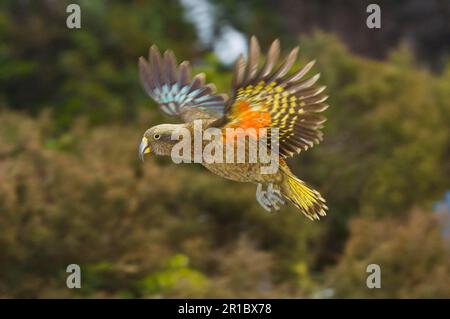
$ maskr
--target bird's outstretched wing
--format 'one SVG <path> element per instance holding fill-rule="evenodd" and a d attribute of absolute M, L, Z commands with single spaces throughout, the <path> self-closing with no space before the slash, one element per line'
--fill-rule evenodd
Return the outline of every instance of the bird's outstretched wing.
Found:
<path fill-rule="evenodd" d="M 224 118 L 218 122 L 221 127 L 248 128 L 279 128 L 279 153 L 284 158 L 292 156 L 317 144 L 322 140 L 321 128 L 326 119 L 316 114 L 325 110 L 329 106 L 324 102 L 328 97 L 324 94 L 325 86 L 316 86 L 315 84 L 319 78 L 319 73 L 304 80 L 305 76 L 314 64 L 313 60 L 300 69 L 288 75 L 297 58 L 298 48 L 293 49 L 282 63 L 278 66 L 278 60 L 280 52 L 279 40 L 275 40 L 270 47 L 264 64 L 259 67 L 260 53 L 260 48 L 256 37 L 251 37 L 250 48 L 247 62 L 240 56 L 235 65 L 233 80 L 233 95 L 227 104 Z"/>
<path fill-rule="evenodd" d="M 198 119 L 215 119 L 223 116 L 226 99 L 226 95 L 219 95 L 215 94 L 215 88 L 214 84 L 205 84 L 205 77 L 203 73 L 196 75 L 191 81 L 191 68 L 189 62 L 185 61 L 178 66 L 174 54 L 170 51 L 166 51 L 162 57 L 157 47 L 154 45 L 150 48 L 148 61 L 142 57 L 139 58 L 139 70 L 141 82 L 148 95 L 159 104 L 162 110 L 167 114 L 181 117 L 186 123 Z"/>

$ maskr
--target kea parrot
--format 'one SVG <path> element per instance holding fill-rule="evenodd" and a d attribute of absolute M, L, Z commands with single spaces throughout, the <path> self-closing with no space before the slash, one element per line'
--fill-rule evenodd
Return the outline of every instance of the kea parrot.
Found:
<path fill-rule="evenodd" d="M 293 67 L 297 59 L 298 47 L 292 49 L 285 59 L 280 60 L 280 44 L 278 38 L 273 42 L 264 58 L 261 54 L 260 47 L 256 37 L 251 36 L 247 61 L 241 53 L 235 64 L 233 72 L 231 98 L 224 94 L 217 94 L 214 84 L 205 84 L 205 75 L 201 73 L 191 78 L 191 68 L 189 62 L 185 61 L 178 65 L 172 51 L 165 51 L 162 56 L 155 44 L 150 48 L 148 60 L 141 56 L 138 63 L 140 80 L 146 93 L 156 102 L 164 113 L 177 117 L 184 123 L 178 124 L 162 124 L 154 126 L 145 131 L 139 147 L 139 155 L 143 161 L 145 155 L 150 153 L 162 156 L 170 156 L 174 147 L 179 141 L 172 137 L 182 130 L 188 130 L 194 135 L 195 122 L 201 122 L 201 129 L 215 128 L 223 132 L 223 144 L 240 136 L 228 136 L 228 130 L 242 128 L 266 129 L 265 134 L 258 133 L 250 137 L 258 140 L 276 130 L 277 157 L 279 170 L 269 173 L 262 173 L 263 163 L 246 161 L 204 162 L 200 163 L 213 173 L 227 179 L 239 182 L 248 182 L 256 184 L 256 198 L 261 207 L 268 211 L 278 210 L 287 200 L 297 207 L 305 216 L 312 220 L 317 220 L 326 215 L 327 207 L 320 193 L 309 186 L 293 174 L 286 163 L 286 159 L 307 150 L 322 141 L 323 135 L 321 130 L 326 119 L 318 114 L 328 108 L 325 86 L 316 85 L 321 74 L 305 77 L 316 61 L 312 61 L 296 71 Z M 245 146 L 250 147 L 255 145 L 247 142 Z M 266 146 L 273 143 L 267 141 Z"/>

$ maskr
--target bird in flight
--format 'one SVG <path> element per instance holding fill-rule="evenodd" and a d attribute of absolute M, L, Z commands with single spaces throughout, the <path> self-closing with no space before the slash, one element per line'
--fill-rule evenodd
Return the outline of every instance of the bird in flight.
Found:
<path fill-rule="evenodd" d="M 172 138 L 184 129 L 195 135 L 196 123 L 200 122 L 200 133 L 212 128 L 224 135 L 219 143 L 228 144 L 241 136 L 240 133 L 228 133 L 240 129 L 255 129 L 257 133 L 250 134 L 244 142 L 246 156 L 256 147 L 277 145 L 268 153 L 277 155 L 279 169 L 269 172 L 263 172 L 261 160 L 251 161 L 238 161 L 233 153 L 230 161 L 203 161 L 202 165 L 214 174 L 238 182 L 248 182 L 256 184 L 256 200 L 267 211 L 278 210 L 287 200 L 303 212 L 309 219 L 314 220 L 326 215 L 327 206 L 321 195 L 293 174 L 286 163 L 286 159 L 307 150 L 320 142 L 323 135 L 321 130 L 326 119 L 317 114 L 325 110 L 328 106 L 325 102 L 328 96 L 324 94 L 325 86 L 316 85 L 320 75 L 306 76 L 316 61 L 311 61 L 298 70 L 292 70 L 298 54 L 298 47 L 294 48 L 284 60 L 279 60 L 280 46 L 278 38 L 272 43 L 264 59 L 261 55 L 257 38 L 251 37 L 247 62 L 242 54 L 237 60 L 233 72 L 232 89 L 231 98 L 224 94 L 217 94 L 214 84 L 205 84 L 205 77 L 202 72 L 191 79 L 191 70 L 189 62 L 185 61 L 178 66 L 174 54 L 166 50 L 162 56 L 155 44 L 150 48 L 148 60 L 143 57 L 139 57 L 139 69 L 140 79 L 147 94 L 158 103 L 164 113 L 181 118 L 182 124 L 162 124 L 151 127 L 145 132 L 139 147 L 139 155 L 143 161 L 144 155 L 151 153 L 169 157 L 179 140 Z M 262 141 L 264 136 L 264 143 L 250 143 L 250 140 Z M 202 141 L 200 146 L 204 148 L 206 143 Z"/>

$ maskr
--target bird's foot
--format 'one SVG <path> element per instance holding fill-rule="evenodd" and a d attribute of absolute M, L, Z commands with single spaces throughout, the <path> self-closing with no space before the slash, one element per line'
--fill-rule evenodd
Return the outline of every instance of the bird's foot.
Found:
<path fill-rule="evenodd" d="M 276 211 L 280 209 L 279 205 L 284 205 L 285 203 L 282 197 L 280 190 L 274 187 L 272 183 L 268 185 L 267 190 L 263 191 L 261 182 L 257 185 L 256 198 L 258 202 L 266 211 L 271 212 L 273 208 Z"/>

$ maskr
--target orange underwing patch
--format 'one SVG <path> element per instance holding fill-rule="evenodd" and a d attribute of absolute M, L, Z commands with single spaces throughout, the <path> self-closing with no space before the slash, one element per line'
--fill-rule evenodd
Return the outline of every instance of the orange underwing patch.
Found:
<path fill-rule="evenodd" d="M 231 128 L 240 128 L 244 130 L 251 129 L 246 132 L 235 131 L 231 132 L 224 132 L 227 142 L 233 141 L 237 138 L 248 136 L 258 139 L 260 138 L 260 129 L 270 127 L 272 122 L 270 113 L 265 111 L 255 111 L 252 107 L 250 102 L 241 100 L 236 103 L 233 107 L 232 115 L 232 119 L 231 123 L 226 127 Z M 264 105 L 261 109 L 263 110 L 267 109 Z"/>

